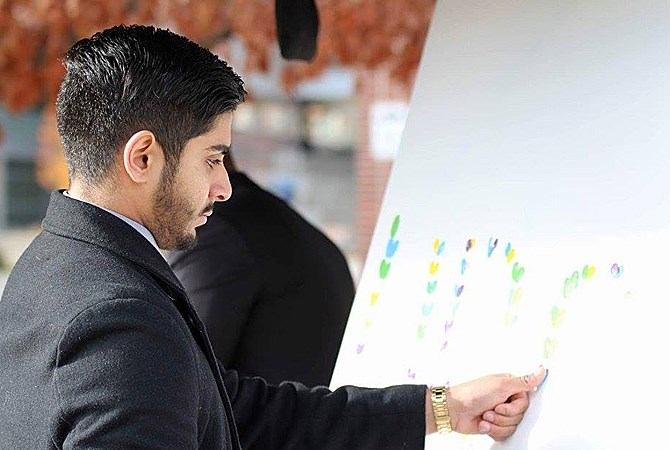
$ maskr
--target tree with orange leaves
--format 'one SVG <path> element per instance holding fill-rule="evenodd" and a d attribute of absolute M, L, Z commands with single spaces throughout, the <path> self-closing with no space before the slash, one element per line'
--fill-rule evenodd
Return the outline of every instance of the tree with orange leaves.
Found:
<path fill-rule="evenodd" d="M 245 72 L 267 71 L 272 52 L 278 46 L 275 0 L 0 0 L 0 104 L 11 112 L 53 104 L 64 73 L 60 58 L 74 42 L 99 30 L 121 23 L 153 24 L 170 28 L 208 47 L 213 47 L 233 35 L 244 43 L 246 51 Z M 285 61 L 282 71 L 282 83 L 289 92 L 302 80 L 316 76 L 328 67 L 334 65 L 372 69 L 386 67 L 394 78 L 407 85 L 411 84 L 419 62 L 435 0 L 316 0 L 319 28 L 316 56 L 309 62 Z M 46 107 L 43 130 L 41 156 L 58 157 L 60 146 L 51 119 L 45 118 L 54 108 Z M 51 187 L 60 184 L 49 181 L 51 162 L 47 157 L 47 171 L 42 173 L 42 184 Z"/>

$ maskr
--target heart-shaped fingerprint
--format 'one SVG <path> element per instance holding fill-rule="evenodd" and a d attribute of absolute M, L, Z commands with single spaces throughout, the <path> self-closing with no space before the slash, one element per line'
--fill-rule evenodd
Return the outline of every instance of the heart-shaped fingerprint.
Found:
<path fill-rule="evenodd" d="M 397 251 L 399 246 L 399 240 L 390 239 L 387 243 L 386 252 L 386 258 L 390 258 L 389 259 L 393 257 Z"/>
<path fill-rule="evenodd" d="M 434 242 L 433 248 L 435 252 L 438 256 L 441 256 L 444 251 L 445 247 L 445 242 L 438 239 L 437 238 Z"/>
<path fill-rule="evenodd" d="M 466 248 L 465 246 L 466 251 L 469 251 L 475 247 L 476 241 L 475 239 L 468 239 L 468 240 L 466 243 Z"/>
<path fill-rule="evenodd" d="M 439 268 L 439 262 L 433 261 L 432 261 L 429 266 L 429 271 L 430 275 L 434 275 L 438 272 Z"/>
<path fill-rule="evenodd" d="M 545 358 L 549 358 L 555 352 L 558 342 L 556 339 L 553 339 L 548 337 L 545 339 L 544 348 L 544 356 Z"/>
<path fill-rule="evenodd" d="M 364 323 L 364 327 L 367 329 L 369 329 L 373 326 L 373 322 L 369 319 L 366 319 Z"/>
<path fill-rule="evenodd" d="M 379 296 L 379 292 L 374 292 L 371 294 L 370 301 L 370 305 L 373 306 L 378 302 Z"/>
<path fill-rule="evenodd" d="M 617 263 L 613 264 L 610 271 L 613 277 L 616 278 L 620 278 L 623 273 L 624 269 L 624 267 L 619 265 Z"/>
<path fill-rule="evenodd" d="M 454 322 L 453 318 L 452 320 L 446 321 L 444 327 L 444 332 L 447 333 L 448 333 L 451 328 L 453 327 Z"/>
<path fill-rule="evenodd" d="M 417 335 L 418 339 L 423 339 L 425 336 L 425 334 L 427 326 L 424 324 L 420 324 L 417 328 Z"/>
<path fill-rule="evenodd" d="M 423 316 L 428 316 L 432 313 L 434 305 L 435 304 L 431 303 L 429 304 L 423 304 L 422 307 L 422 312 Z"/>
<path fill-rule="evenodd" d="M 504 253 L 506 257 L 507 257 L 512 249 L 511 243 L 507 242 L 509 243 L 506 245 L 505 251 Z"/>
<path fill-rule="evenodd" d="M 515 262 L 512 269 L 512 279 L 516 282 L 518 283 L 525 272 L 525 268 L 521 266 L 518 262 Z"/>
<path fill-rule="evenodd" d="M 396 215 L 392 224 L 391 230 L 390 234 L 392 238 L 395 238 L 396 234 L 397 234 L 400 223 L 400 216 L 398 215 Z"/>
<path fill-rule="evenodd" d="M 392 264 L 385 259 L 383 259 L 380 264 L 379 273 L 379 275 L 381 279 L 385 279 L 388 275 L 391 265 Z"/>
<path fill-rule="evenodd" d="M 443 345 L 442 345 L 440 350 L 443 351 L 447 348 L 449 341 L 447 340 L 445 341 L 444 341 Z"/>
<path fill-rule="evenodd" d="M 465 258 L 461 260 L 461 268 L 460 272 L 463 276 L 465 272 L 469 266 L 469 264 Z"/>
<path fill-rule="evenodd" d="M 565 312 L 565 310 L 557 306 L 553 306 L 551 310 L 551 321 L 552 327 L 557 328 L 562 324 L 564 318 Z"/>
<path fill-rule="evenodd" d="M 592 278 L 595 274 L 596 272 L 596 268 L 587 264 L 588 265 L 585 265 L 582 271 L 582 278 L 587 280 Z"/>
<path fill-rule="evenodd" d="M 464 289 L 464 285 L 456 285 L 454 289 L 454 294 L 455 292 L 456 297 L 460 297 L 462 294 Z"/>
<path fill-rule="evenodd" d="M 407 373 L 407 377 L 413 380 L 414 380 L 416 376 L 416 371 L 415 373 L 412 369 L 408 369 Z"/>
<path fill-rule="evenodd" d="M 516 305 L 520 300 L 523 293 L 523 289 L 520 287 L 516 287 L 518 288 L 511 288 L 510 291 L 508 301 L 508 305 L 511 307 Z"/>
<path fill-rule="evenodd" d="M 498 239 L 490 238 L 489 239 L 488 244 L 488 248 L 487 255 L 489 258 L 491 257 L 493 252 L 496 248 L 498 244 Z"/>
<path fill-rule="evenodd" d="M 365 346 L 365 344 L 358 344 L 357 346 L 356 353 L 359 354 L 364 350 Z"/>
<path fill-rule="evenodd" d="M 571 295 L 574 290 L 578 288 L 579 282 L 579 272 L 575 271 L 570 277 L 565 279 L 564 283 L 563 292 L 563 298 L 567 298 Z"/>
<path fill-rule="evenodd" d="M 437 284 L 437 280 L 434 280 L 427 283 L 427 292 L 428 294 L 432 294 L 435 292 Z"/>

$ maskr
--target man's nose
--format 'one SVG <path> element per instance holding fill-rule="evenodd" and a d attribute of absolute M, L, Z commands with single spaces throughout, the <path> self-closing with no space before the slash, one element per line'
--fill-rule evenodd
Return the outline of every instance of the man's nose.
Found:
<path fill-rule="evenodd" d="M 210 196 L 216 201 L 226 201 L 231 197 L 232 193 L 232 186 L 230 182 L 228 174 L 225 167 L 221 166 L 219 171 L 218 171 L 216 179 L 210 189 Z"/>

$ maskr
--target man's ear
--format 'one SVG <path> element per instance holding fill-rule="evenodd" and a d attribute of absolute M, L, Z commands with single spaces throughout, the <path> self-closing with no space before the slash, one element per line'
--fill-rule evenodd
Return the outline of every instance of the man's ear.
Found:
<path fill-rule="evenodd" d="M 136 133 L 127 141 L 123 151 L 123 164 L 125 171 L 130 179 L 137 183 L 146 183 L 160 174 L 164 158 L 163 152 L 153 133 L 147 130 L 143 130 Z"/>

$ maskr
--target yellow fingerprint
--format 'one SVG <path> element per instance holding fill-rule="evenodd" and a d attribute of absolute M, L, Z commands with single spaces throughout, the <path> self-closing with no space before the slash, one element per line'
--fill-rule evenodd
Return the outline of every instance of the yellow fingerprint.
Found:
<path fill-rule="evenodd" d="M 552 339 L 548 337 L 545 339 L 544 352 L 544 356 L 545 358 L 549 358 L 555 351 L 558 343 L 557 339 Z"/>

